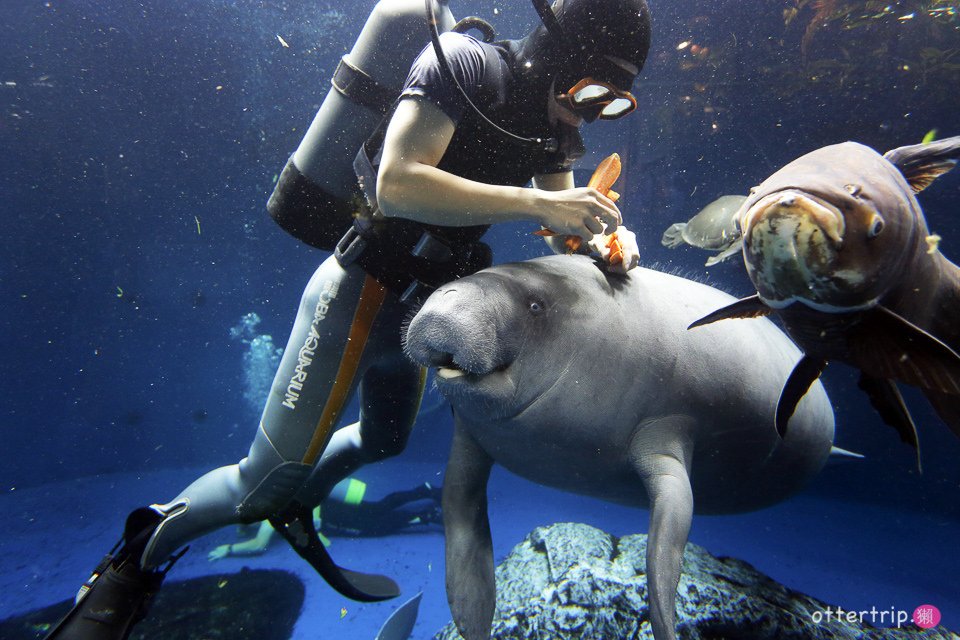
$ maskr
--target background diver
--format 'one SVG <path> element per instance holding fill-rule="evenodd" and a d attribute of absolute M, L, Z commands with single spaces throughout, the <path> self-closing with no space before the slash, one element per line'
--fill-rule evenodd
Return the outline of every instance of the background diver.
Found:
<path fill-rule="evenodd" d="M 331 544 L 324 534 L 360 537 L 388 536 L 410 528 L 442 524 L 440 498 L 442 489 L 426 482 L 410 489 L 393 492 L 377 500 L 367 500 L 367 486 L 365 482 L 351 477 L 338 483 L 320 505 L 313 509 L 314 526 L 322 543 L 327 547 Z M 252 556 L 264 553 L 277 532 L 267 519 L 257 525 L 255 535 L 239 542 L 219 545 L 208 553 L 208 560 L 212 562 L 231 556 Z"/>
<path fill-rule="evenodd" d="M 621 225 L 619 208 L 598 190 L 574 186 L 572 166 L 584 151 L 578 128 L 582 122 L 623 117 L 637 107 L 630 90 L 647 57 L 651 23 L 645 0 L 557 0 L 551 8 L 544 0 L 533 0 L 543 22 L 522 40 L 487 43 L 456 32 L 443 34 L 417 56 L 399 92 L 378 76 L 377 61 L 410 60 L 424 46 L 422 4 L 409 0 L 381 0 L 352 51 L 339 65 L 331 89 L 301 144 L 284 168 L 267 208 L 276 221 L 296 237 L 319 248 L 335 249 L 310 279 L 248 455 L 238 463 L 218 468 L 200 477 L 169 502 L 136 509 L 127 518 L 123 537 L 80 589 L 75 606 L 47 637 L 61 639 L 123 639 L 145 615 L 151 598 L 188 541 L 225 526 L 267 520 L 343 595 L 367 602 L 396 596 L 400 591 L 390 578 L 342 570 L 331 561 L 315 532 L 310 511 L 337 483 L 361 466 L 402 452 L 421 402 L 426 372 L 402 354 L 401 327 L 411 308 L 437 286 L 489 266 L 492 250 L 479 240 L 492 223 L 529 220 L 560 234 L 546 240 L 554 251 L 564 252 L 563 236 L 582 237 L 581 251 L 608 256 L 603 234 L 616 230 L 623 249 L 622 263 L 607 268 L 624 273 L 638 264 L 636 237 Z M 331 434 L 348 399 L 359 391 L 360 420 Z M 433 23 L 445 29 L 453 22 L 444 3 Z M 403 27 L 412 14 L 416 27 Z"/>

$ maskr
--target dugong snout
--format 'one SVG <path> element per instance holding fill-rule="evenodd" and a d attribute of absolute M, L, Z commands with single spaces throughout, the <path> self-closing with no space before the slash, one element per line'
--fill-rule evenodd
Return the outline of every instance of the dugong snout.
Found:
<path fill-rule="evenodd" d="M 409 324 L 405 335 L 404 346 L 407 356 L 422 366 L 437 367 L 449 374 L 459 372 L 475 375 L 484 375 L 508 365 L 513 357 L 504 349 L 505 343 L 497 337 L 503 323 L 496 321 L 496 314 L 491 313 L 491 301 L 487 300 L 481 288 L 475 285 L 454 283 L 434 292 Z"/>

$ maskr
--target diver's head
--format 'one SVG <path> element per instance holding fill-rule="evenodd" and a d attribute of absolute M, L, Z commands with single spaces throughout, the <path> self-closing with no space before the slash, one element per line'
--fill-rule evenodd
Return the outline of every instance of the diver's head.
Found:
<path fill-rule="evenodd" d="M 547 89 L 552 85 L 562 104 L 588 122 L 598 118 L 613 119 L 627 114 L 636 107 L 636 102 L 629 93 L 635 79 L 645 62 L 650 42 L 650 14 L 645 0 L 555 0 L 551 7 L 545 7 L 546 0 L 541 0 L 543 12 L 550 11 L 556 20 L 545 14 L 544 22 L 520 42 L 518 75 L 532 87 Z"/>

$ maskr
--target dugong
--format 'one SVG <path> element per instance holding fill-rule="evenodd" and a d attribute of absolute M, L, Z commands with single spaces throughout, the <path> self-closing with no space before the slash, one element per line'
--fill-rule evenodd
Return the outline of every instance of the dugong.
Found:
<path fill-rule="evenodd" d="M 657 640 L 675 639 L 675 596 L 693 512 L 716 515 L 754 510 L 776 503 L 797 491 L 820 470 L 831 450 L 835 421 L 828 397 L 818 381 L 799 404 L 788 435 L 781 440 L 772 423 L 780 389 L 801 353 L 769 320 L 686 331 L 692 320 L 735 299 L 709 286 L 641 267 L 624 276 L 604 273 L 587 256 L 552 256 L 487 269 L 437 289 L 412 319 L 405 335 L 406 354 L 424 366 L 435 367 L 437 386 L 454 408 L 455 428 L 443 492 L 448 600 L 455 623 L 466 640 L 489 638 L 495 602 L 494 565 L 486 505 L 486 484 L 494 462 L 534 482 L 610 501 L 650 508 L 647 571 L 652 629 Z"/>

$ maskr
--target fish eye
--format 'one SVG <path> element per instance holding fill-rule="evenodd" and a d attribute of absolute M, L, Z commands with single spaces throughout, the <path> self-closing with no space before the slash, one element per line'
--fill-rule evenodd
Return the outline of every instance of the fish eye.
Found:
<path fill-rule="evenodd" d="M 860 185 L 850 184 L 845 185 L 845 189 L 851 196 L 856 197 L 860 194 L 862 190 Z"/>
<path fill-rule="evenodd" d="M 879 214 L 875 214 L 872 219 L 868 229 L 868 238 L 872 239 L 876 237 L 883 231 L 885 224 L 883 219 Z"/>
<path fill-rule="evenodd" d="M 545 305 L 541 302 L 537 300 L 530 300 L 528 307 L 530 312 L 534 315 L 538 315 L 542 313 L 545 309 Z"/>

